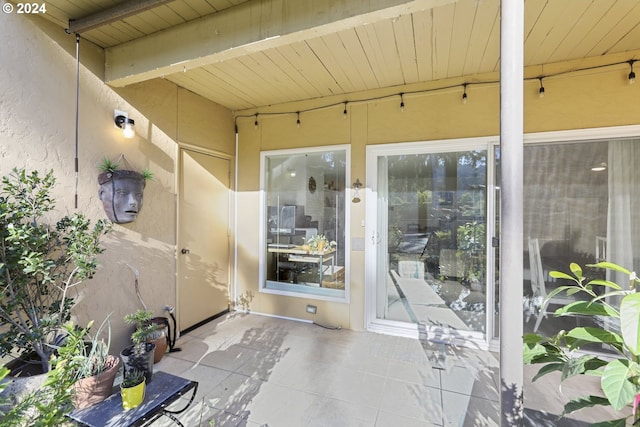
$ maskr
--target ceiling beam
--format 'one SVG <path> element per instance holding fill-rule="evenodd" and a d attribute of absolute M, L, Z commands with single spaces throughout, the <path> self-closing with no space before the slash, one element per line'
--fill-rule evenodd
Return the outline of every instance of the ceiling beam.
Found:
<path fill-rule="evenodd" d="M 274 0 L 252 0 L 196 20 L 116 46 L 106 49 L 105 79 L 108 84 L 118 87 L 191 69 L 257 52 L 371 23 L 441 6 L 458 0 L 387 0 L 346 2 L 342 0 L 308 1 Z"/>
<path fill-rule="evenodd" d="M 131 1 L 125 1 L 109 8 L 77 19 L 70 19 L 66 31 L 68 34 L 83 33 L 90 30 L 95 29 L 113 22 L 118 21 L 153 8 L 157 7 L 175 0 L 133 0 Z"/>

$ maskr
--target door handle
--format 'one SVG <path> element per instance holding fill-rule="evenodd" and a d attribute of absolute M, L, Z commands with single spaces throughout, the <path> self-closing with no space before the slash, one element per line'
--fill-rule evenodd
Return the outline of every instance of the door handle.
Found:
<path fill-rule="evenodd" d="M 186 248 L 183 248 L 181 251 L 182 254 L 189 254 L 190 252 L 190 250 Z"/>

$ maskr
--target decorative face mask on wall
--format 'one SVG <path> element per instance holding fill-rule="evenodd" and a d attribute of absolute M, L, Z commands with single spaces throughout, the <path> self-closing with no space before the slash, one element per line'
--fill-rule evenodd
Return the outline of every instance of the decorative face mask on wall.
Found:
<path fill-rule="evenodd" d="M 142 174 L 131 170 L 117 170 L 110 172 L 103 172 L 97 177 L 100 185 L 99 196 L 107 216 L 112 222 L 120 224 L 134 222 L 142 208 L 143 200 L 143 191 L 146 185 L 146 181 Z"/>

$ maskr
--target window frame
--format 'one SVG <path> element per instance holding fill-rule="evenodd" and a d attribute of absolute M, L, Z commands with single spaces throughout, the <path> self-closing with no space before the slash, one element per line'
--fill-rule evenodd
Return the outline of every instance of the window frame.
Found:
<path fill-rule="evenodd" d="M 260 195 L 259 230 L 260 234 L 259 241 L 259 292 L 261 293 L 335 302 L 350 303 L 350 254 L 351 250 L 350 239 L 350 223 L 351 215 L 350 211 L 352 186 L 351 181 L 351 146 L 346 144 L 332 145 L 287 149 L 260 151 Z M 344 276 L 345 286 L 341 297 L 332 296 L 289 290 L 267 288 L 267 262 L 269 254 L 267 250 L 267 187 L 267 161 L 270 156 L 295 155 L 329 152 L 343 151 L 345 155 L 345 179 L 344 231 L 345 235 L 344 248 Z"/>

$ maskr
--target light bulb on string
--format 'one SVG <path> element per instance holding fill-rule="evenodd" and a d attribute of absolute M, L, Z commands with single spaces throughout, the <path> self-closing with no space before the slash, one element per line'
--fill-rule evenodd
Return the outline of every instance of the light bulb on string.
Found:
<path fill-rule="evenodd" d="M 403 112 L 404 112 L 405 105 L 404 100 L 404 93 L 400 93 L 401 100 L 400 107 L 400 111 Z"/>
<path fill-rule="evenodd" d="M 462 103 L 465 104 L 466 104 L 468 99 L 467 90 L 467 83 L 465 83 L 463 84 L 463 88 Z"/>
<path fill-rule="evenodd" d="M 300 112 L 298 112 L 300 111 L 296 112 L 297 116 L 297 118 L 296 122 L 297 128 L 300 128 Z"/>
<path fill-rule="evenodd" d="M 258 129 L 258 113 L 255 114 L 255 118 L 254 125 L 255 129 Z"/>
<path fill-rule="evenodd" d="M 347 109 L 347 102 L 344 102 L 343 118 L 346 119 L 348 114 Z"/>
<path fill-rule="evenodd" d="M 635 61 L 636 60 L 629 60 L 628 62 L 630 66 L 630 72 L 628 76 L 629 85 L 630 84 L 634 84 L 635 82 L 635 77 L 636 77 L 635 73 L 633 69 L 633 65 Z"/>
<path fill-rule="evenodd" d="M 540 84 L 539 93 L 539 97 L 542 98 L 545 96 L 545 89 L 543 85 L 543 78 L 545 77 L 538 77 Z"/>

